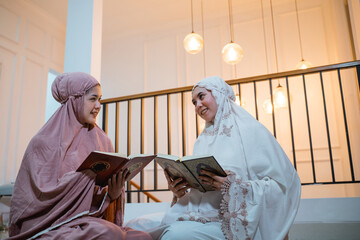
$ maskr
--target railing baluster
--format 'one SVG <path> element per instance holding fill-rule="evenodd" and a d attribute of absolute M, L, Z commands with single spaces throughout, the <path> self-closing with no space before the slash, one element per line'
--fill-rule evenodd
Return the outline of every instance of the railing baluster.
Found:
<path fill-rule="evenodd" d="M 157 96 L 154 96 L 154 154 L 157 154 L 158 148 L 157 149 L 157 144 L 158 134 L 157 136 L 158 130 L 158 115 L 157 100 Z M 157 179 L 158 181 L 157 172 L 157 165 L 155 161 L 154 162 L 154 189 L 157 189 Z"/>
<path fill-rule="evenodd" d="M 128 100 L 127 118 L 127 156 L 129 156 L 131 152 L 131 100 Z M 131 186 L 128 181 L 127 188 L 128 186 L 128 195 L 127 193 L 128 202 L 132 202 L 131 190 Z"/>
<path fill-rule="evenodd" d="M 116 102 L 115 115 L 115 144 L 114 142 L 115 146 L 115 152 L 118 152 L 119 138 L 119 102 Z"/>
<path fill-rule="evenodd" d="M 103 110 L 102 114 L 103 112 L 102 123 L 102 127 L 103 131 L 107 134 L 107 129 L 108 131 L 107 124 L 108 114 L 108 110 L 107 105 L 109 104 L 103 104 Z"/>
<path fill-rule="evenodd" d="M 141 98 L 140 103 L 140 153 L 143 154 L 144 154 L 144 98 Z M 140 173 L 140 190 L 143 190 L 144 188 L 144 169 L 142 169 Z"/>
<path fill-rule="evenodd" d="M 185 111 L 184 107 L 185 103 L 184 92 L 181 92 L 181 108 L 182 124 L 182 139 L 183 147 L 182 151 L 183 149 L 182 155 L 185 156 L 186 154 L 186 142 L 185 125 Z"/>
<path fill-rule="evenodd" d="M 273 134 L 276 139 L 276 133 L 275 118 L 275 113 L 274 102 L 273 97 L 272 84 L 272 80 L 270 77 L 269 81 L 270 91 L 270 96 L 272 108 L 272 113 L 273 129 Z"/>
<path fill-rule="evenodd" d="M 259 120 L 258 113 L 258 108 L 257 104 L 258 106 L 257 99 L 257 95 L 256 82 L 253 82 L 254 92 L 255 109 L 256 115 L 256 119 Z M 239 102 L 240 100 L 240 94 L 239 96 Z"/>
<path fill-rule="evenodd" d="M 127 112 L 128 110 L 127 117 L 128 117 L 127 120 L 127 155 L 129 156 L 131 153 L 131 100 L 129 100 L 128 103 L 128 107 Z"/>
<path fill-rule="evenodd" d="M 289 116 L 290 128 L 291 140 L 292 144 L 293 160 L 294 168 L 297 169 L 296 160 L 295 144 L 294 141 L 293 127 L 292 118 L 291 108 L 290 95 L 288 79 L 288 77 L 286 77 L 286 84 L 287 92 L 288 108 Z"/>
<path fill-rule="evenodd" d="M 313 174 L 313 180 L 315 184 L 316 182 L 316 178 L 315 165 L 313 153 L 312 138 L 311 134 L 311 130 L 309 114 L 308 105 L 307 96 L 306 87 L 305 78 L 304 74 L 302 74 L 303 86 L 304 90 L 304 94 L 305 102 L 306 112 L 308 127 L 309 143 L 310 147 L 311 159 Z"/>
<path fill-rule="evenodd" d="M 238 85 L 238 92 L 240 105 L 242 105 L 241 100 L 242 99 L 241 96 L 241 87 L 240 83 L 236 84 Z"/>
<path fill-rule="evenodd" d="M 167 131 L 168 147 L 168 154 L 171 154 L 171 107 L 170 94 L 167 94 L 167 128 L 168 126 Z"/>
<path fill-rule="evenodd" d="M 195 122 L 196 126 L 196 139 L 199 135 L 199 127 L 198 116 L 195 112 L 195 120 L 196 124 Z"/>
<path fill-rule="evenodd" d="M 358 66 L 360 65 L 356 66 L 356 71 L 357 75 L 356 73 L 357 77 L 358 83 L 358 89 L 359 87 L 358 91 L 360 91 L 360 66 Z"/>
<path fill-rule="evenodd" d="M 352 181 L 355 181 L 353 165 L 352 158 L 350 143 L 348 129 L 346 113 L 345 104 L 344 99 L 342 86 L 341 79 L 340 69 L 337 70 L 338 74 L 339 86 L 340 90 L 342 105 L 345 128 L 345 131 L 346 135 L 348 152 L 349 158 L 350 167 L 351 173 Z"/>
<path fill-rule="evenodd" d="M 322 72 L 320 72 L 320 78 L 322 93 L 323 103 L 324 109 L 325 125 L 326 123 L 327 136 L 329 152 L 330 161 L 332 178 L 332 182 L 335 182 L 335 177 L 333 160 L 332 151 L 331 141 L 329 127 L 327 113 L 326 100 L 324 88 Z"/>

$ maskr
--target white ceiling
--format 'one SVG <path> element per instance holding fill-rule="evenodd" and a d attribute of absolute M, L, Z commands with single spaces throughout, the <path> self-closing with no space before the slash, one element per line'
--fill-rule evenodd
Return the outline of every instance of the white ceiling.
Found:
<path fill-rule="evenodd" d="M 103 34 L 106 35 L 127 33 L 130 32 L 143 31 L 147 29 L 166 28 L 175 28 L 188 25 L 190 32 L 191 28 L 191 0 L 103 0 Z M 38 6 L 48 12 L 62 23 L 66 25 L 67 8 L 68 0 L 25 0 Z M 224 16 L 228 17 L 228 0 L 203 0 L 203 14 L 206 21 L 217 19 Z M 232 0 L 232 7 L 234 14 L 241 12 L 240 16 L 249 14 L 255 11 L 260 14 L 261 4 L 260 0 Z M 201 0 L 193 0 L 194 28 L 197 32 L 201 26 Z M 287 0 L 275 0 L 277 4 Z M 263 4 L 269 4 L 267 0 Z"/>

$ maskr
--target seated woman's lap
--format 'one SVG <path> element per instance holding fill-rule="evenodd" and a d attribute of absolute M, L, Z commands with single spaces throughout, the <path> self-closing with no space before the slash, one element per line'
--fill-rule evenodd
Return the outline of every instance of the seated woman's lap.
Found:
<path fill-rule="evenodd" d="M 150 235 L 146 233 L 129 228 L 125 227 L 120 227 L 106 220 L 94 217 L 86 216 L 87 217 L 82 217 L 65 224 L 58 228 L 46 233 L 42 235 L 39 239 L 95 239 L 104 240 L 127 239 L 131 239 L 148 240 L 152 239 Z"/>
<path fill-rule="evenodd" d="M 221 230 L 221 223 L 217 222 L 211 222 L 203 224 L 203 223 L 191 221 L 177 221 L 177 222 L 170 224 L 163 232 L 161 236 L 161 240 L 180 240 L 187 239 L 210 240 L 221 240 L 225 239 L 225 237 Z"/>

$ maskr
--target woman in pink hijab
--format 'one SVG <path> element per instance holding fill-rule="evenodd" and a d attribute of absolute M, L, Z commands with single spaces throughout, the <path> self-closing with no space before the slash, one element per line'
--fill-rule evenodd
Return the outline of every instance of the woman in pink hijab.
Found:
<path fill-rule="evenodd" d="M 65 73 L 57 77 L 52 86 L 52 93 L 54 97 L 62 105 L 49 120 L 31 140 L 24 155 L 22 162 L 15 184 L 11 203 L 10 218 L 9 239 L 147 239 L 151 239 L 149 234 L 122 227 L 122 212 L 124 201 L 124 187 L 126 172 L 115 175 L 108 181 L 108 186 L 103 188 L 95 185 L 95 173 L 90 170 L 76 172 L 76 170 L 89 153 L 95 150 L 113 152 L 111 141 L 95 122 L 100 109 L 101 88 L 99 83 L 95 78 L 85 73 L 76 72 L 72 73 Z"/>

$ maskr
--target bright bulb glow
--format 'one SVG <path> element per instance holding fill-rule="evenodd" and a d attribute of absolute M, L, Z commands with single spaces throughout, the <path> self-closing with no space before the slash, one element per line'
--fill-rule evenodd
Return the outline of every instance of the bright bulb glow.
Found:
<path fill-rule="evenodd" d="M 203 47 L 203 39 L 199 34 L 195 33 L 189 33 L 184 39 L 183 44 L 184 42 L 184 47 L 187 52 L 191 54 L 195 54 L 201 51 Z"/>
<path fill-rule="evenodd" d="M 305 61 L 303 58 L 296 66 L 296 69 L 306 69 L 312 67 L 312 65 L 309 61 Z"/>
<path fill-rule="evenodd" d="M 241 104 L 240 100 L 239 95 L 236 95 L 236 98 L 235 103 L 240 106 L 241 106 Z"/>
<path fill-rule="evenodd" d="M 243 50 L 241 46 L 235 43 L 228 43 L 227 46 L 226 44 L 222 50 L 222 53 L 223 59 L 226 63 L 234 65 L 235 64 L 239 62 L 240 62 L 243 57 Z"/>
<path fill-rule="evenodd" d="M 271 101 L 272 100 L 268 99 L 264 101 L 263 106 L 264 111 L 268 114 L 271 114 L 272 112 L 272 106 Z"/>
<path fill-rule="evenodd" d="M 287 93 L 285 89 L 279 84 L 276 89 L 275 89 L 273 93 L 274 97 L 274 106 L 277 108 L 282 108 L 287 107 Z"/>
<path fill-rule="evenodd" d="M 240 100 L 240 98 L 238 94 L 236 94 L 236 98 L 235 102 L 237 105 L 242 106 L 244 107 L 245 105 L 245 101 L 244 100 Z"/>

